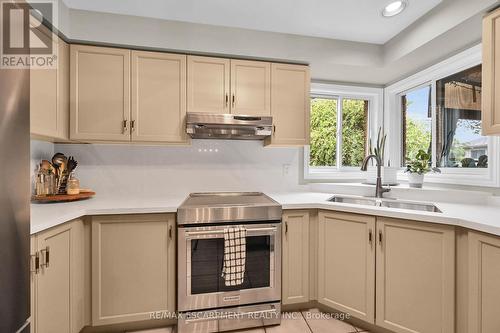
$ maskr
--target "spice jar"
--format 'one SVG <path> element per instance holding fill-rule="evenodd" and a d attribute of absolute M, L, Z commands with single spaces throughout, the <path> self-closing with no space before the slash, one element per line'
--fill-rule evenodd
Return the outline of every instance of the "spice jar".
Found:
<path fill-rule="evenodd" d="M 68 195 L 76 195 L 80 193 L 80 183 L 78 179 L 74 176 L 74 173 L 71 173 L 69 178 L 67 182 L 67 185 L 66 190 Z"/>

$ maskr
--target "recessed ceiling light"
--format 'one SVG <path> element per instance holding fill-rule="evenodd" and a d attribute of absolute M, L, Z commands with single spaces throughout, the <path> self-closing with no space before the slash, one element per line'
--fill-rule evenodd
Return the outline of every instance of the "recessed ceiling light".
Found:
<path fill-rule="evenodd" d="M 405 0 L 401 0 L 397 1 L 394 1 L 390 3 L 383 9 L 382 14 L 385 17 L 391 17 L 401 13 L 406 7 L 407 5 L 407 1 Z"/>

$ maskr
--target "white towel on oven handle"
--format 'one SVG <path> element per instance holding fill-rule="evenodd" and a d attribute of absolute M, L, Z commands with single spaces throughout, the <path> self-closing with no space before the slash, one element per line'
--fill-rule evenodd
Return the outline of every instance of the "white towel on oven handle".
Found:
<path fill-rule="evenodd" d="M 222 277 L 224 278 L 226 286 L 237 286 L 242 284 L 244 280 L 246 257 L 246 229 L 242 227 L 229 227 L 224 230 L 224 256 L 222 273 Z"/>

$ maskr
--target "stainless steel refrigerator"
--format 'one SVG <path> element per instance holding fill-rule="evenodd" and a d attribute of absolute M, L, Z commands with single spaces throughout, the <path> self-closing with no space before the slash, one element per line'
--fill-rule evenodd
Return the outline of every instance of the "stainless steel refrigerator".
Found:
<path fill-rule="evenodd" d="M 30 91 L 29 70 L 15 69 L 0 69 L 0 329 L 0 333 L 23 332 L 29 332 L 30 300 L 30 172 L 30 132 L 29 101 Z"/>

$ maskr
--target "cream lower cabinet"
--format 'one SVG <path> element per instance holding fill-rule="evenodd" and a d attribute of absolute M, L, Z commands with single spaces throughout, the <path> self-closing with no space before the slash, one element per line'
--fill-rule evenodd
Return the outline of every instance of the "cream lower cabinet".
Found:
<path fill-rule="evenodd" d="M 500 7 L 485 17 L 483 21 L 483 53 L 482 76 L 482 127 L 483 135 L 500 135 L 500 45 Z"/>
<path fill-rule="evenodd" d="M 164 142 L 174 144 L 187 144 L 188 140 L 185 129 L 186 103 L 186 55 L 181 55 L 156 52 L 132 51 L 131 58 L 132 67 L 131 76 L 132 95 L 131 100 L 131 129 L 132 141 L 151 142 Z"/>
<path fill-rule="evenodd" d="M 31 309 L 31 332 L 40 333 L 75 333 L 80 332 L 84 325 L 84 248 L 83 221 L 75 220 L 42 232 L 32 237 L 32 253 L 31 298 L 32 302 Z M 38 265 L 34 264 L 36 259 Z"/>
<path fill-rule="evenodd" d="M 309 239 L 310 217 L 308 211 L 286 211 L 283 215 L 282 238 L 282 277 L 282 303 L 286 305 L 289 304 L 304 303 L 310 301 L 309 292 L 310 285 L 309 282 Z"/>
<path fill-rule="evenodd" d="M 451 226 L 440 225 L 385 218 L 377 218 L 376 293 L 376 325 L 400 333 L 454 333 L 455 293 L 455 229 Z"/>
<path fill-rule="evenodd" d="M 151 319 L 151 313 L 157 311 L 175 311 L 175 216 L 171 214 L 149 214 L 139 215 L 96 216 L 92 218 L 92 322 L 93 326 L 147 320 Z"/>
<path fill-rule="evenodd" d="M 57 56 L 57 67 L 53 69 L 40 69 L 32 68 L 30 71 L 30 131 L 32 135 L 59 140 L 68 140 L 69 136 L 69 45 L 55 35 L 52 35 L 52 39 L 53 47 L 58 49 Z"/>
<path fill-rule="evenodd" d="M 327 306 L 349 313 L 353 316 L 370 323 L 374 323 L 375 303 L 375 217 L 337 212 L 319 212 L 318 273 L 318 302 Z"/>
<path fill-rule="evenodd" d="M 309 144 L 310 112 L 310 75 L 309 66 L 272 63 L 271 66 L 271 115 L 273 118 L 274 127 L 272 136 L 264 141 L 266 145 L 285 146 L 301 146 Z"/>
<path fill-rule="evenodd" d="M 469 274 L 468 278 L 469 284 L 469 295 L 468 328 L 467 332 L 482 333 L 495 333 L 500 332 L 500 245 L 500 238 L 476 232 L 469 232 L 468 238 L 469 240 L 468 248 L 469 252 Z"/>

